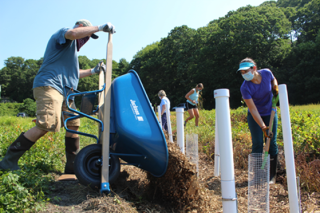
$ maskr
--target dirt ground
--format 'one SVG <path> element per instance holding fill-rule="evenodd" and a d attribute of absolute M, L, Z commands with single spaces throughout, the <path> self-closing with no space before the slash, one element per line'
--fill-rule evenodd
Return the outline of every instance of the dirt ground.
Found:
<path fill-rule="evenodd" d="M 166 197 L 161 195 L 167 190 L 163 188 L 150 190 L 150 185 L 147 173 L 140 169 L 132 166 L 123 165 L 121 168 L 121 173 L 116 183 L 111 185 L 111 189 L 112 193 L 108 195 L 100 195 L 98 191 L 93 190 L 88 187 L 83 186 L 76 181 L 53 182 L 51 188 L 50 201 L 42 212 L 124 212 L 128 213 L 135 212 L 147 213 L 186 212 L 222 212 L 221 187 L 220 177 L 214 177 L 214 162 L 204 154 L 200 152 L 199 157 L 199 174 L 197 181 L 200 190 L 196 192 L 207 202 L 198 201 L 199 205 L 205 205 L 207 206 L 187 211 L 179 202 L 179 205 L 171 198 Z M 284 165 L 278 170 L 277 184 L 270 185 L 269 200 L 270 212 L 289 212 L 289 204 L 288 193 L 286 185 Z M 248 212 L 248 171 L 235 169 L 236 190 L 238 201 L 238 212 Z M 302 212 L 320 212 L 320 193 L 310 193 L 301 191 L 301 202 Z M 280 154 L 280 163 L 283 162 L 284 157 Z M 56 179 L 60 176 L 56 175 Z"/>

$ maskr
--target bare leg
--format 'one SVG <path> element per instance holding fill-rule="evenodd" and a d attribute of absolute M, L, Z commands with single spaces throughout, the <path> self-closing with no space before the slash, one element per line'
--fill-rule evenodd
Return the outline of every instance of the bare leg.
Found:
<path fill-rule="evenodd" d="M 78 138 L 79 136 L 79 135 L 74 133 L 68 132 L 66 132 L 66 137 L 74 138 Z M 77 126 L 68 126 L 68 129 L 78 131 L 79 127 Z"/>
<path fill-rule="evenodd" d="M 199 117 L 199 113 L 198 109 L 193 109 L 193 110 L 195 117 L 195 125 L 198 126 Z"/>
<path fill-rule="evenodd" d="M 194 115 L 193 109 L 189 109 L 188 112 L 190 116 L 184 121 L 187 122 L 189 120 L 193 119 Z"/>
<path fill-rule="evenodd" d="M 43 130 L 40 129 L 35 126 L 36 127 L 31 128 L 31 129 L 24 133 L 24 136 L 28 139 L 33 142 L 37 142 L 36 141 L 47 133 L 47 131 Z"/>

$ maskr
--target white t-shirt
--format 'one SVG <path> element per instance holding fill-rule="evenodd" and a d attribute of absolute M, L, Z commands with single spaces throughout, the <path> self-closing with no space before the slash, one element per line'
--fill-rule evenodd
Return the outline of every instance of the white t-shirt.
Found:
<path fill-rule="evenodd" d="M 170 102 L 168 98 L 167 97 L 163 97 L 161 100 L 160 106 L 160 110 L 162 110 L 162 106 L 165 104 L 167 104 L 169 108 L 169 114 L 170 112 Z"/>

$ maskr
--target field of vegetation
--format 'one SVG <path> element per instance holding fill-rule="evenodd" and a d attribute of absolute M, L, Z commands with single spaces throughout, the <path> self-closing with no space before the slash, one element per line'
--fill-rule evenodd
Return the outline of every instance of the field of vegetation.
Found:
<path fill-rule="evenodd" d="M 57 189 L 54 184 L 57 178 L 63 171 L 65 160 L 64 134 L 65 130 L 61 129 L 59 133 L 49 133 L 42 138 L 20 159 L 19 164 L 22 170 L 13 172 L 0 170 L 0 212 L 38 212 L 42 211 L 51 204 L 57 205 L 67 195 L 58 195 L 55 193 Z M 306 105 L 304 106 L 295 106 L 290 108 L 292 131 L 297 174 L 300 178 L 301 191 L 309 195 L 313 194 L 319 196 L 320 188 L 320 133 L 318 130 L 320 126 L 320 105 Z M 251 141 L 250 134 L 246 120 L 246 116 L 247 108 L 241 107 L 231 111 L 232 134 L 234 151 L 234 160 L 235 168 L 246 173 L 248 166 L 248 156 L 251 150 Z M 208 166 L 212 165 L 214 158 L 215 124 L 215 110 L 200 110 L 200 124 L 197 129 L 194 125 L 194 120 L 188 122 L 186 129 L 186 134 L 191 133 L 198 134 L 199 141 L 199 152 L 208 160 L 200 162 L 212 162 Z M 7 147 L 18 137 L 21 132 L 26 131 L 35 125 L 32 121 L 33 117 L 23 118 L 19 118 L 12 116 L 2 116 L 0 119 L 0 159 L 5 155 Z M 113 197 L 108 205 L 120 206 L 126 203 L 132 208 L 129 212 L 147 212 L 143 206 L 148 204 L 144 197 L 139 195 L 139 197 L 132 200 L 128 199 L 125 200 L 118 196 Z M 95 134 L 97 131 L 97 125 L 90 120 L 82 119 L 81 127 L 81 131 Z M 286 180 L 284 164 L 282 162 L 280 170 L 278 168 L 278 177 L 277 182 L 286 188 Z M 283 142 L 281 124 L 281 114 L 279 111 L 278 143 L 280 150 L 283 150 Z M 93 143 L 92 139 L 81 136 L 81 148 Z M 90 194 L 90 190 L 85 187 L 79 188 L 78 186 L 72 189 L 76 192 L 80 190 Z M 173 131 L 176 127 L 176 123 L 175 112 L 171 116 Z M 84 203 L 92 198 L 87 195 L 80 202 Z M 93 204 L 90 208 L 86 206 L 87 209 L 98 211 Z M 320 210 L 320 203 L 315 203 L 315 209 Z M 303 209 L 308 210 L 308 206 L 302 202 Z M 138 190 L 142 191 L 145 189 L 141 188 Z M 161 210 L 152 212 L 163 212 Z M 85 208 L 80 210 L 85 212 Z M 165 202 L 161 205 L 167 205 Z M 95 196 L 99 197 L 96 192 Z M 69 210 L 73 209 L 72 205 Z"/>

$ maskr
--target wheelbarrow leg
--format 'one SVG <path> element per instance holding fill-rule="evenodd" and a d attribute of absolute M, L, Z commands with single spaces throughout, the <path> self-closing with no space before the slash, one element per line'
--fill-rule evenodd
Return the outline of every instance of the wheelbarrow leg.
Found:
<path fill-rule="evenodd" d="M 107 48 L 106 66 L 105 81 L 104 99 L 103 112 L 103 120 L 104 126 L 103 133 L 101 138 L 102 144 L 102 159 L 101 182 L 101 186 L 100 193 L 106 192 L 108 193 L 110 192 L 109 179 L 109 158 L 110 152 L 109 154 L 110 142 L 110 117 L 111 95 L 111 89 L 112 67 L 112 50 L 113 46 L 112 41 L 112 34 L 109 32 Z"/>

